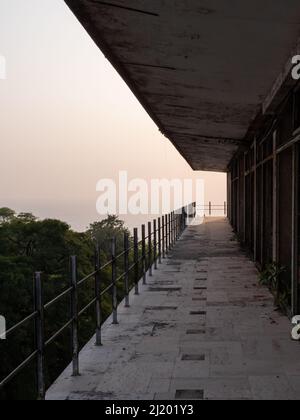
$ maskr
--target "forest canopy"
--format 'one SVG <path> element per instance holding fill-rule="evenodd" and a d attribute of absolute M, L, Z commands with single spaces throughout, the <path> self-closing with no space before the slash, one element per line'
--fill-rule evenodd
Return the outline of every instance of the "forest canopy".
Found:
<path fill-rule="evenodd" d="M 49 301 L 67 288 L 70 283 L 70 255 L 76 255 L 78 263 L 78 275 L 79 279 L 94 271 L 95 265 L 95 248 L 99 246 L 102 265 L 111 259 L 111 238 L 116 237 L 118 251 L 121 252 L 124 241 L 124 234 L 129 234 L 123 222 L 116 216 L 110 215 L 104 220 L 95 222 L 83 233 L 76 232 L 66 223 L 59 220 L 48 219 L 40 220 L 30 213 L 18 213 L 8 208 L 0 208 L 0 314 L 6 318 L 8 329 L 33 312 L 33 274 L 37 271 L 42 272 L 45 302 Z M 27 327 L 12 336 L 7 340 L 0 340 L 0 381 L 20 364 L 34 350 L 33 322 Z M 47 386 L 52 383 L 70 361 L 70 338 L 67 334 L 49 348 L 47 360 Z M 35 383 L 35 367 L 31 366 L 15 379 L 5 390 L 0 399 L 32 399 L 36 398 Z M 69 300 L 60 302 L 52 311 L 47 312 L 46 329 L 48 335 L 58 330 L 69 318 Z M 80 342 L 82 347 L 93 335 L 95 330 L 95 317 L 92 310 L 80 320 Z M 93 297 L 94 285 L 91 281 L 80 295 L 80 303 L 83 307 Z M 109 295 L 103 301 L 104 314 L 106 318 L 111 313 L 111 299 Z M 109 267 L 102 274 L 103 285 L 111 281 L 111 271 Z M 120 293 L 119 300 L 124 297 Z"/>

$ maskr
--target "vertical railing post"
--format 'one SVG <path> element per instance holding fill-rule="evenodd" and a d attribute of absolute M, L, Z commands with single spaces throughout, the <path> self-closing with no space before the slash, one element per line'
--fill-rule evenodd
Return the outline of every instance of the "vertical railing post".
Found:
<path fill-rule="evenodd" d="M 168 217 L 168 236 L 169 250 L 171 250 L 172 246 L 171 227 L 171 214 L 169 214 Z"/>
<path fill-rule="evenodd" d="M 149 275 L 151 278 L 153 274 L 152 270 L 153 258 L 152 241 L 152 223 L 150 222 L 148 222 L 148 244 L 149 266 Z"/>
<path fill-rule="evenodd" d="M 175 245 L 176 239 L 176 222 L 175 213 L 173 210 L 172 217 L 172 222 L 173 238 L 173 245 Z"/>
<path fill-rule="evenodd" d="M 166 234 L 165 232 L 166 240 L 166 255 L 168 255 L 169 251 L 169 246 L 168 231 L 168 215 L 165 215 L 165 228 Z"/>
<path fill-rule="evenodd" d="M 179 220 L 178 222 L 179 228 L 178 226 L 179 232 L 179 236 L 181 236 L 182 226 L 182 209 L 179 215 L 178 213 L 178 216 Z"/>
<path fill-rule="evenodd" d="M 100 253 L 99 248 L 100 247 L 96 246 L 95 251 L 95 287 L 96 309 L 96 346 L 101 346 L 102 344 L 102 307 L 101 286 L 101 278 L 100 267 L 101 269 L 100 260 Z"/>
<path fill-rule="evenodd" d="M 174 211 L 173 216 L 174 214 L 173 218 L 174 217 L 173 223 L 174 239 L 174 243 L 176 243 L 177 237 L 176 225 L 177 217 L 176 213 Z"/>
<path fill-rule="evenodd" d="M 171 249 L 172 249 L 174 244 L 173 241 L 173 212 L 171 212 L 170 215 L 170 237 Z"/>
<path fill-rule="evenodd" d="M 162 255 L 164 260 L 166 256 L 166 249 L 165 232 L 165 216 L 162 216 Z"/>
<path fill-rule="evenodd" d="M 134 230 L 134 263 L 135 281 L 135 295 L 139 295 L 139 253 L 138 234 L 138 230 L 136 227 Z"/>
<path fill-rule="evenodd" d="M 212 214 L 212 204 L 213 203 L 209 202 L 209 216 L 213 215 Z"/>
<path fill-rule="evenodd" d="M 79 376 L 79 331 L 78 333 L 79 328 L 78 307 L 78 295 L 77 272 L 77 257 L 72 255 L 71 260 L 71 285 L 72 289 L 71 294 L 71 308 L 72 330 L 72 354 L 73 376 Z"/>
<path fill-rule="evenodd" d="M 171 248 L 170 243 L 170 214 L 168 214 L 167 217 L 167 240 L 168 246 L 169 252 Z"/>
<path fill-rule="evenodd" d="M 116 255 L 116 239 L 115 236 L 112 240 L 111 247 L 111 251 L 112 271 L 112 298 L 113 318 L 113 325 L 117 325 L 118 323 L 118 315 L 117 310 L 118 306 L 117 287 L 116 279 L 117 275 L 117 269 L 116 264 L 117 266 Z"/>
<path fill-rule="evenodd" d="M 128 308 L 130 307 L 129 294 L 129 234 L 125 232 L 124 237 L 124 278 L 125 298 L 125 307 Z"/>
<path fill-rule="evenodd" d="M 143 284 L 146 285 L 147 279 L 146 260 L 146 233 L 145 226 L 143 223 L 142 228 L 142 264 L 143 280 Z"/>
<path fill-rule="evenodd" d="M 180 216 L 180 236 L 182 235 L 183 229 L 183 222 L 184 208 L 182 208 Z"/>
<path fill-rule="evenodd" d="M 44 328 L 45 324 L 44 319 L 44 305 L 43 288 L 41 276 L 41 272 L 36 272 L 34 278 L 34 283 L 35 311 L 37 312 L 37 316 L 35 322 L 35 334 L 37 353 L 37 376 L 38 398 L 40 400 L 44 400 L 46 392 L 45 379 L 45 357 L 44 352 L 45 348 L 44 341 Z"/>
<path fill-rule="evenodd" d="M 224 216 L 227 216 L 227 204 L 228 203 L 224 202 Z"/>
<path fill-rule="evenodd" d="M 161 217 L 159 217 L 158 220 L 158 252 L 159 264 L 163 263 L 162 262 L 162 243 L 161 226 Z"/>
<path fill-rule="evenodd" d="M 158 267 L 157 264 L 157 223 L 156 218 L 153 222 L 153 234 L 154 248 L 153 246 L 154 252 L 154 268 L 156 271 Z"/>
<path fill-rule="evenodd" d="M 165 247 L 166 257 L 168 254 L 169 250 L 168 233 L 168 217 L 169 216 L 165 215 Z"/>

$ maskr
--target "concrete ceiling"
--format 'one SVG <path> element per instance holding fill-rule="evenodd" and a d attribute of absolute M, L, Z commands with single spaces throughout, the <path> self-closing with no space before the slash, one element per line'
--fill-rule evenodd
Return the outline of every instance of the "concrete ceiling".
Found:
<path fill-rule="evenodd" d="M 91 0 L 65 0 L 78 19 L 129 86 L 164 135 L 169 138 L 178 150 L 195 170 L 225 171 L 234 154 L 246 141 L 246 136 L 256 116 L 262 112 L 262 105 L 291 54 L 300 33 L 300 0 L 275 1 L 271 0 L 230 0 L 113 0 L 109 1 Z"/>

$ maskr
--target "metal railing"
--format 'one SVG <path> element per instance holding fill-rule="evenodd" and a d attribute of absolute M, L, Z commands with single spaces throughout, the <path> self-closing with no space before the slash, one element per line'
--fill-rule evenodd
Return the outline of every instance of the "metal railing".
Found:
<path fill-rule="evenodd" d="M 34 276 L 34 312 L 6 331 L 6 338 L 30 322 L 34 320 L 35 340 L 35 350 L 7 376 L 0 383 L 0 391 L 8 384 L 32 362 L 36 360 L 37 391 L 38 399 L 44 400 L 46 393 L 45 366 L 45 350 L 67 330 L 71 329 L 72 363 L 73 376 L 78 376 L 80 371 L 79 360 L 79 319 L 87 311 L 94 306 L 95 310 L 96 330 L 96 346 L 102 346 L 102 333 L 103 315 L 102 300 L 107 293 L 111 293 L 112 305 L 112 318 L 113 324 L 118 324 L 118 285 L 122 280 L 122 287 L 125 292 L 125 308 L 130 306 L 130 286 L 129 282 L 130 274 L 134 272 L 134 287 L 135 295 L 139 294 L 140 273 L 142 272 L 143 284 L 146 284 L 147 274 L 151 277 L 158 266 L 167 255 L 186 228 L 188 219 L 196 217 L 196 202 L 188 206 L 157 219 L 153 222 L 148 222 L 148 233 L 146 237 L 146 226 L 142 224 L 142 237 L 139 241 L 138 228 L 134 229 L 133 242 L 128 234 L 124 234 L 124 250 L 116 256 L 116 237 L 111 240 L 111 258 L 105 265 L 100 266 L 100 250 L 96 248 L 95 257 L 95 271 L 78 281 L 78 265 L 76 256 L 70 257 L 70 287 L 65 290 L 48 303 L 44 304 L 44 296 L 42 276 L 42 272 L 36 272 Z M 71 313 L 68 322 L 48 338 L 45 337 L 45 314 L 65 297 L 69 297 Z M 78 291 L 89 279 L 94 279 L 94 298 L 83 308 L 79 309 Z M 103 289 L 101 278 L 102 271 L 111 267 L 111 283 Z M 123 273 L 118 276 L 117 264 L 120 259 L 123 259 L 124 267 Z M 133 264 L 130 263 L 130 253 L 133 253 Z"/>
<path fill-rule="evenodd" d="M 217 213 L 220 215 L 220 214 L 224 214 L 224 216 L 227 216 L 228 212 L 227 202 L 225 202 L 222 204 L 218 205 L 212 204 L 212 202 L 207 203 L 209 204 L 202 205 L 198 205 L 197 207 L 197 211 L 202 212 L 203 212 L 205 216 L 212 216 Z"/>

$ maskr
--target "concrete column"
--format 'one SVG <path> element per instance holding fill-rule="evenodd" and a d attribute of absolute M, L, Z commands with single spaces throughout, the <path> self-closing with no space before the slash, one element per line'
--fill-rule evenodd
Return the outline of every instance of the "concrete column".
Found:
<path fill-rule="evenodd" d="M 298 276 L 298 205 L 299 177 L 298 173 L 299 165 L 298 153 L 299 149 L 298 148 L 299 146 L 295 144 L 293 147 L 292 179 L 292 245 L 291 243 L 292 248 L 291 252 L 292 258 L 291 257 L 292 293 L 292 315 L 298 315 L 299 304 L 298 297 L 299 299 L 298 291 L 299 293 Z"/>
<path fill-rule="evenodd" d="M 277 238 L 278 232 L 278 207 L 277 198 L 278 182 L 277 175 L 278 177 L 277 160 L 277 155 L 276 151 L 277 147 L 277 133 L 275 130 L 273 137 L 273 261 L 277 263 L 278 257 L 278 252 L 277 254 L 278 244 Z"/>
<path fill-rule="evenodd" d="M 246 243 L 246 153 L 244 153 L 244 166 L 243 181 L 244 185 L 243 196 L 243 218 L 244 222 L 243 239 L 244 243 Z"/>
<path fill-rule="evenodd" d="M 232 222 L 232 201 L 231 197 L 232 193 L 232 181 L 231 183 L 232 174 L 230 170 L 227 174 L 227 194 L 228 212 L 228 218 L 230 222 L 231 224 Z"/>
<path fill-rule="evenodd" d="M 254 197 L 253 210 L 253 221 L 254 241 L 254 247 L 253 251 L 254 257 L 254 261 L 257 261 L 257 227 L 258 229 L 257 222 L 257 141 L 255 138 L 254 143 Z"/>
<path fill-rule="evenodd" d="M 260 211 L 261 213 L 260 218 L 261 216 L 260 233 L 260 256 L 261 264 L 265 263 L 264 262 L 264 257 L 263 259 L 264 251 L 264 230 L 265 232 L 264 225 L 264 220 L 265 204 L 264 199 L 265 193 L 265 189 L 264 185 L 265 181 L 265 165 L 261 165 L 261 178 L 259 181 L 261 184 L 261 198 L 260 196 L 261 202 Z"/>
<path fill-rule="evenodd" d="M 240 166 L 241 162 L 240 159 L 237 159 L 237 172 L 236 191 L 236 226 L 238 234 L 240 234 L 241 229 L 240 222 L 240 168 L 241 170 Z"/>

